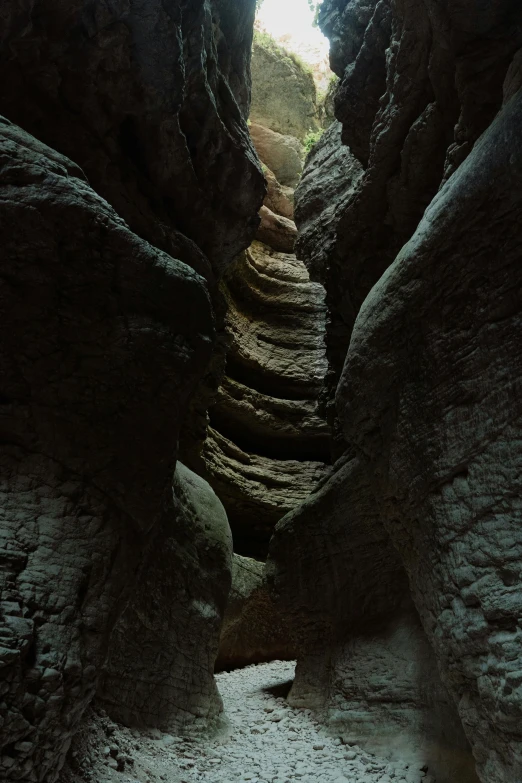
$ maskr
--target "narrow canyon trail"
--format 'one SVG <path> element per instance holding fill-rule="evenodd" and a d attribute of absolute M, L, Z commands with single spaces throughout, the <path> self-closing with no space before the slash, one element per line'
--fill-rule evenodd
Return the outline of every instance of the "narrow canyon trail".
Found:
<path fill-rule="evenodd" d="M 81 765 L 88 765 L 91 780 L 97 783 L 161 783 L 290 783 L 295 780 L 304 783 L 436 783 L 428 771 L 405 763 L 392 763 L 365 751 L 356 745 L 344 745 L 338 737 L 330 736 L 313 717 L 311 711 L 292 708 L 285 698 L 294 676 L 295 662 L 274 661 L 218 674 L 217 679 L 229 725 L 217 739 L 178 737 L 157 731 L 126 730 L 99 714 L 92 719 L 98 734 L 97 741 L 91 724 L 90 747 L 83 747 L 77 754 Z M 75 783 L 78 778 L 72 776 L 69 783 Z"/>
<path fill-rule="evenodd" d="M 293 780 L 308 783 L 386 783 L 402 781 L 409 783 L 433 783 L 432 779 L 421 770 L 411 769 L 405 764 L 393 764 L 364 751 L 357 746 L 344 746 L 339 738 L 328 736 L 309 711 L 290 707 L 283 694 L 289 687 L 294 676 L 295 666 L 293 662 L 275 661 L 217 675 L 218 684 L 231 725 L 228 740 L 196 745 L 191 756 L 194 760 L 194 767 L 186 782 L 204 781 L 208 783 L 233 783 L 243 781 L 250 783 L 288 783 Z"/>

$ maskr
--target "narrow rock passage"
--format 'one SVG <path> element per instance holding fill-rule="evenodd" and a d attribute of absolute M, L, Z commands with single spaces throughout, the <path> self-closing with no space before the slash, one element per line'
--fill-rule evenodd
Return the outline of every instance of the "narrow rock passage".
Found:
<path fill-rule="evenodd" d="M 227 739 L 192 745 L 183 780 L 189 783 L 200 781 L 207 783 L 287 783 L 294 780 L 303 783 L 391 783 L 402 781 L 409 783 L 435 783 L 432 777 L 417 769 L 409 769 L 407 765 L 393 764 L 365 752 L 357 746 L 342 745 L 340 739 L 327 735 L 308 710 L 295 709 L 289 706 L 284 696 L 294 675 L 295 663 L 276 661 L 266 664 L 256 665 L 217 675 L 218 686 L 224 700 L 226 712 L 230 720 L 230 735 Z"/>
<path fill-rule="evenodd" d="M 309 711 L 291 708 L 285 698 L 294 676 L 295 663 L 276 661 L 218 674 L 216 678 L 230 725 L 214 741 L 200 735 L 179 737 L 156 730 L 129 729 L 115 723 L 99 708 L 93 709 L 81 732 L 76 735 L 67 764 L 60 778 L 60 783 L 173 783 L 301 783 L 437 783 L 430 774 L 406 763 L 393 763 L 366 752 L 357 746 L 342 744 L 339 738 L 327 735 Z"/>

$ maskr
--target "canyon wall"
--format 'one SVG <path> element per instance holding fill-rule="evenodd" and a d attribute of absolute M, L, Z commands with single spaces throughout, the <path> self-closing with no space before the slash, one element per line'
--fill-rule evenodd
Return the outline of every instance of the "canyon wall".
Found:
<path fill-rule="evenodd" d="M 216 660 L 216 670 L 226 670 L 261 662 L 276 660 L 295 660 L 297 653 L 296 641 L 290 633 L 291 628 L 270 595 L 265 576 L 265 564 L 261 561 L 234 554 L 232 568 L 232 584 L 222 627 L 219 645 L 219 653 Z"/>
<path fill-rule="evenodd" d="M 278 133 L 296 138 L 302 142 L 310 131 L 317 131 L 320 126 L 316 88 L 312 73 L 298 56 L 282 47 L 267 33 L 256 31 L 254 35 L 254 41 L 252 53 L 252 81 L 253 85 L 250 118 L 251 122 L 268 128 Z"/>
<path fill-rule="evenodd" d="M 486 4 L 471 0 L 411 3 L 401 0 L 324 0 L 319 23 L 330 38 L 332 66 L 341 79 L 335 100 L 338 126 L 330 129 L 309 159 L 297 192 L 298 254 L 327 291 L 327 387 L 324 397 L 335 436 L 337 461 L 332 475 L 303 504 L 277 523 L 267 567 L 273 597 L 300 635 L 300 652 L 291 700 L 321 711 L 328 723 L 347 737 L 390 754 L 409 754 L 439 781 L 481 780 L 486 783 L 516 783 L 522 777 L 522 694 L 520 684 L 522 590 L 520 386 L 521 252 L 520 214 L 522 203 L 520 144 L 522 11 L 514 1 Z"/>
<path fill-rule="evenodd" d="M 255 2 L 248 0 L 236 3 L 225 0 L 174 1 L 166 6 L 156 0 L 144 6 L 137 0 L 120 0 L 110 5 L 77 0 L 64 6 L 59 0 L 22 2 L 13 2 L 3 11 L 0 38 L 0 66 L 3 75 L 0 91 L 0 110 L 10 119 L 48 145 L 74 160 L 85 172 L 93 189 L 108 201 L 136 234 L 195 268 L 201 275 L 210 276 L 210 266 L 219 274 L 249 242 L 257 224 L 256 215 L 264 188 L 246 125 L 250 99 L 249 67 Z"/>
<path fill-rule="evenodd" d="M 220 288 L 224 303 L 224 327 L 227 344 L 226 364 L 221 384 L 209 410 L 209 426 L 199 452 L 192 451 L 188 463 L 210 482 L 225 506 L 234 536 L 235 551 L 244 556 L 265 558 L 272 530 L 279 519 L 301 502 L 324 475 L 330 460 L 330 432 L 318 406 L 326 369 L 324 338 L 325 326 L 324 288 L 311 280 L 305 266 L 295 255 L 294 186 L 299 180 L 305 154 L 302 141 L 317 113 L 315 85 L 310 74 L 281 47 L 258 34 L 254 42 L 252 66 L 252 107 L 250 132 L 267 181 L 267 190 L 254 243 L 237 257 L 223 277 Z M 273 90 L 270 99 L 267 77 Z"/>
<path fill-rule="evenodd" d="M 521 391 L 522 13 L 516 0 L 323 0 L 319 21 L 331 41 L 331 64 L 339 77 L 333 122 L 303 167 L 303 138 L 318 123 L 311 82 L 295 60 L 257 50 L 262 77 L 248 128 L 254 0 L 176 0 L 170 3 L 16 0 L 0 11 L 0 204 L 2 345 L 0 351 L 1 482 L 0 603 L 0 775 L 4 781 L 56 782 L 72 737 L 95 693 L 112 716 L 129 724 L 175 730 L 219 724 L 222 706 L 211 674 L 221 638 L 220 666 L 299 652 L 291 702 L 316 710 L 343 739 L 410 762 L 410 783 L 432 776 L 440 783 L 519 783 L 522 778 L 522 626 Z M 295 99 L 274 105 L 266 79 L 267 66 L 284 81 L 300 85 Z M 266 570 L 244 555 L 262 558 L 270 551 Z M 329 466 L 332 428 L 337 462 Z"/>
<path fill-rule="evenodd" d="M 478 138 L 489 125 L 502 104 L 503 83 L 511 63 L 522 42 L 519 7 L 511 0 L 491 4 L 462 0 L 457 3 L 426 1 L 412 4 L 406 0 L 325 0 L 320 9 L 320 24 L 331 43 L 331 66 L 340 78 L 336 99 L 336 115 L 342 126 L 342 139 L 363 167 L 357 186 L 338 216 L 335 251 L 329 254 L 328 270 L 316 277 L 326 287 L 329 318 L 327 333 L 331 419 L 335 417 L 333 397 L 347 351 L 355 319 L 366 296 L 412 234 L 437 191 L 469 153 Z M 299 254 L 308 264 L 308 250 L 304 241 Z"/>
<path fill-rule="evenodd" d="M 102 667 L 111 651 L 104 694 L 130 661 L 119 655 L 119 643 L 143 610 L 140 588 L 166 602 L 147 625 L 149 653 L 135 698 L 121 687 L 119 715 L 150 725 L 176 723 L 180 711 L 197 718 L 218 714 L 220 706 L 211 674 L 231 575 L 231 540 L 223 509 L 206 514 L 202 497 L 214 497 L 206 483 L 187 473 L 173 481 L 180 429 L 216 348 L 216 278 L 253 239 L 265 186 L 247 126 L 250 84 L 249 65 L 255 2 L 211 2 L 137 3 L 36 2 L 11 4 L 2 10 L 0 108 L 0 159 L 1 309 L 4 327 L 1 353 L 2 481 L 2 540 L 0 548 L 2 702 L 0 706 L 0 777 L 6 781 L 56 781 L 73 733 L 98 686 Z M 163 659 L 169 690 L 159 699 L 155 633 L 160 626 L 173 639 L 188 617 L 199 637 L 196 655 L 187 636 L 177 651 L 189 655 L 181 679 L 175 652 Z M 196 503 L 189 487 L 200 481 Z"/>

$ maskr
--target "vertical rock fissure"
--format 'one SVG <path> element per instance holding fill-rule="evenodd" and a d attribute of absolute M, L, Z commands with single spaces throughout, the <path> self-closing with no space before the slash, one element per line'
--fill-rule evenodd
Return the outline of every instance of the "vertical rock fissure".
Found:
<path fill-rule="evenodd" d="M 252 98 L 249 128 L 267 183 L 267 193 L 260 215 L 261 221 L 254 243 L 237 257 L 222 279 L 221 290 L 226 309 L 224 324 L 228 344 L 224 374 L 214 402 L 210 407 L 207 435 L 193 466 L 207 478 L 225 505 L 233 532 L 236 553 L 246 556 L 265 558 L 271 533 L 278 520 L 305 498 L 326 474 L 330 460 L 330 433 L 318 406 L 327 367 L 325 353 L 325 293 L 321 284 L 312 282 L 304 265 L 295 255 L 294 191 L 300 177 L 305 155 L 304 138 L 321 126 L 314 79 L 301 63 L 264 34 L 254 37 L 252 65 Z"/>

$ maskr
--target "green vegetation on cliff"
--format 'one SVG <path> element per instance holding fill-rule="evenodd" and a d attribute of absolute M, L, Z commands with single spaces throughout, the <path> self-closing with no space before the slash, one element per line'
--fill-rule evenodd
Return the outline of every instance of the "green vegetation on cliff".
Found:
<path fill-rule="evenodd" d="M 304 72 L 308 74 L 313 78 L 311 68 L 300 56 L 293 52 L 288 50 L 275 40 L 271 34 L 261 30 L 254 30 L 254 43 L 270 52 L 277 57 L 283 60 L 287 59 Z"/>
<path fill-rule="evenodd" d="M 308 132 L 318 130 L 320 126 L 316 86 L 311 68 L 296 54 L 287 50 L 265 31 L 256 30 L 254 34 L 252 57 L 252 97 L 250 118 L 252 122 L 262 125 L 278 133 L 295 137 L 302 143 Z"/>

